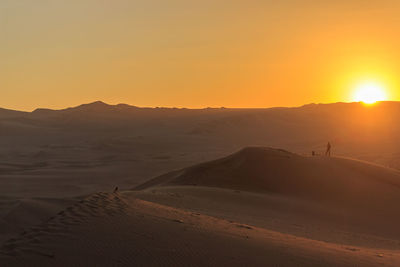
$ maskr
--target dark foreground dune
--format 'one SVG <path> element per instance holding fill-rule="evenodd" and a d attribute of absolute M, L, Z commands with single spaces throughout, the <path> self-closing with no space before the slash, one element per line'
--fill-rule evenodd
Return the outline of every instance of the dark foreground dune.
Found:
<path fill-rule="evenodd" d="M 40 224 L 7 241 L 1 248 L 0 266 L 400 266 L 400 260 L 400 218 L 397 205 L 400 199 L 399 172 L 363 162 L 339 158 L 305 157 L 285 151 L 267 148 L 247 148 L 228 157 L 194 166 L 158 177 L 132 190 L 118 193 L 96 193 L 77 202 Z"/>
<path fill-rule="evenodd" d="M 2 250 L 1 262 L 5 266 L 384 266 L 398 266 L 399 255 L 397 251 L 385 249 L 375 249 L 335 244 L 308 239 L 222 219 L 137 199 L 114 194 L 98 193 L 69 208 L 37 227 L 6 243 Z"/>

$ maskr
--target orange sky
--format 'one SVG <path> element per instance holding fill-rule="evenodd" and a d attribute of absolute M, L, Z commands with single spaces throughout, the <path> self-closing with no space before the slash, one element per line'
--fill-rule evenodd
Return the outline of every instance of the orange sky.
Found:
<path fill-rule="evenodd" d="M 390 100 L 399 100 L 400 46 L 400 2 L 396 0 L 388 1 L 334 0 L 229 1 L 213 0 L 193 1 L 115 0 L 111 1 L 89 0 L 54 1 L 50 0 L 2 0 L 0 4 L 0 107 L 29 110 L 39 107 L 60 108 L 98 100 L 110 103 L 125 103 L 141 106 L 214 107 L 250 107 L 295 106 L 313 102 L 351 101 L 352 90 L 364 81 L 373 81 L 385 86 Z"/>

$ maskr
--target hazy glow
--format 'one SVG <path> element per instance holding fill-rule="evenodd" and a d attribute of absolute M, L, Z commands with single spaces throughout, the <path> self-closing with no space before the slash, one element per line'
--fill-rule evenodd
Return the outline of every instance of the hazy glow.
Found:
<path fill-rule="evenodd" d="M 387 96 L 384 88 L 380 85 L 379 84 L 370 82 L 371 83 L 364 83 L 358 86 L 355 91 L 354 96 L 354 101 L 359 102 L 363 102 L 367 104 L 372 104 L 378 101 L 382 101 L 387 100 Z"/>
<path fill-rule="evenodd" d="M 60 108 L 100 100 L 113 104 L 124 103 L 141 106 L 188 107 L 251 107 L 298 106 L 308 103 L 324 103 L 344 101 L 353 101 L 354 86 L 360 81 L 378 80 L 387 86 L 390 100 L 400 100 L 400 34 L 400 0 L 369 1 L 353 0 L 322 0 L 241 1 L 211 0 L 194 1 L 172 0 L 121 0 L 105 1 L 93 0 L 65 1 L 0 0 L 0 107 L 29 110 L 39 107 Z"/>

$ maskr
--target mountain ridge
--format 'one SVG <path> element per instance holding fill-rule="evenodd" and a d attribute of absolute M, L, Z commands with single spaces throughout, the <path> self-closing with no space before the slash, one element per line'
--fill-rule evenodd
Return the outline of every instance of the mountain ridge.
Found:
<path fill-rule="evenodd" d="M 358 105 L 367 106 L 361 102 L 344 102 L 322 103 L 311 103 L 298 106 L 280 106 L 264 107 L 248 108 L 244 107 L 240 108 L 230 107 L 205 107 L 201 108 L 171 107 L 141 107 L 129 104 L 123 103 L 113 104 L 109 104 L 101 100 L 97 100 L 92 102 L 80 104 L 76 106 L 68 107 L 59 109 L 55 109 L 42 107 L 37 108 L 31 111 L 25 111 L 16 109 L 0 108 L 0 113 L 5 112 L 18 112 L 26 114 L 31 113 L 35 113 L 45 111 L 54 111 L 52 112 L 71 110 L 81 110 L 101 108 L 122 108 L 149 109 L 155 109 L 178 110 L 242 110 L 255 110 L 278 109 L 286 109 L 309 108 L 316 107 L 338 105 L 343 106 Z M 388 104 L 392 105 L 396 104 L 400 105 L 400 101 L 380 101 L 375 104 L 369 106 L 372 107 L 381 104 L 387 105 Z"/>

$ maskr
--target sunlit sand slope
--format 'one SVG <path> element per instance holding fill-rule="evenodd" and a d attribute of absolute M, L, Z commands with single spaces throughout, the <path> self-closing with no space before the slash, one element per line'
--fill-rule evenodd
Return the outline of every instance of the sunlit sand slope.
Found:
<path fill-rule="evenodd" d="M 398 171 L 365 162 L 342 158 L 326 157 L 311 157 L 301 156 L 284 150 L 259 147 L 249 147 L 227 157 L 197 165 L 160 176 L 134 188 L 138 190 L 160 186 L 175 186 L 182 185 L 215 187 L 263 193 L 272 193 L 335 204 L 357 206 L 361 208 L 367 207 L 368 209 L 385 206 L 385 208 L 396 208 L 400 200 L 400 172 Z"/>
<path fill-rule="evenodd" d="M 397 251 L 381 249 L 377 250 L 358 247 L 349 247 L 312 240 L 240 223 L 162 205 L 116 194 L 97 193 L 68 208 L 46 222 L 20 235 L 3 246 L 0 260 L 1 266 L 167 266 L 321 266 L 399 266 L 399 256 Z"/>

